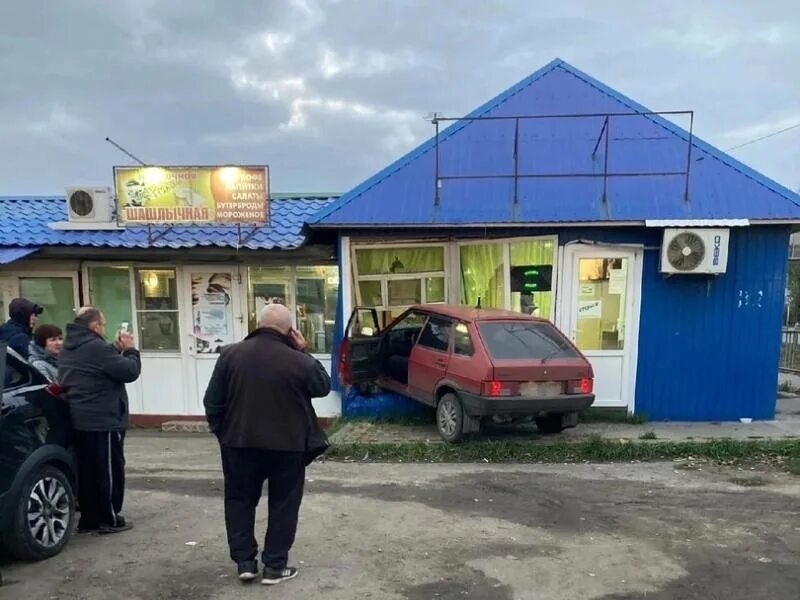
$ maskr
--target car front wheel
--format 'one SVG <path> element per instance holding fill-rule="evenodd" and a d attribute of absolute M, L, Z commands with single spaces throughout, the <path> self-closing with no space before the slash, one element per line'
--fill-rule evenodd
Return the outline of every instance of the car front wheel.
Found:
<path fill-rule="evenodd" d="M 57 467 L 50 465 L 44 465 L 31 472 L 23 484 L 20 497 L 16 500 L 14 517 L 9 536 L 9 546 L 13 554 L 19 558 L 27 560 L 42 560 L 58 554 L 67 543 L 71 535 L 75 514 L 75 499 L 73 489 L 66 475 Z"/>

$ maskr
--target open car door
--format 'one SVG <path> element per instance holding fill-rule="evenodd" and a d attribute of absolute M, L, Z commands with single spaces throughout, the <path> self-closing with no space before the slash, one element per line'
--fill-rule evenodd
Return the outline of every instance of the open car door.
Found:
<path fill-rule="evenodd" d="M 339 376 L 341 384 L 346 385 L 364 382 L 375 379 L 379 376 L 382 363 L 382 338 L 376 309 L 369 307 L 355 307 L 349 319 L 345 332 L 344 338 L 339 349 Z"/>

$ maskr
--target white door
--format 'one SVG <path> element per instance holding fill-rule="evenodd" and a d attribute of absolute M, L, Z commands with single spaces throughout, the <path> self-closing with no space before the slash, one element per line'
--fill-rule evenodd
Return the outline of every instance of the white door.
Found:
<path fill-rule="evenodd" d="M 563 266 L 564 270 L 560 299 L 558 326 L 564 331 L 591 362 L 595 377 L 594 387 L 596 396 L 594 406 L 627 407 L 632 412 L 634 398 L 636 354 L 638 338 L 639 303 L 642 275 L 641 250 L 603 246 L 574 245 L 565 247 Z"/>
<path fill-rule="evenodd" d="M 187 371 L 189 384 L 186 388 L 189 395 L 187 405 L 191 413 L 203 414 L 202 399 L 214 368 L 217 357 L 223 346 L 239 341 L 243 338 L 246 332 L 246 323 L 243 294 L 238 269 L 215 267 L 199 267 L 189 266 L 184 268 L 184 288 L 187 292 L 186 313 L 189 321 L 184 324 L 188 339 Z"/>

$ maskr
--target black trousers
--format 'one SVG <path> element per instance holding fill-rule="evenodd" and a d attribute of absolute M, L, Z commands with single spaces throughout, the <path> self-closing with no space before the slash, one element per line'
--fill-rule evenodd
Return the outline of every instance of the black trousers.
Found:
<path fill-rule="evenodd" d="M 268 481 L 268 523 L 262 558 L 263 565 L 277 570 L 287 567 L 288 555 L 295 540 L 299 511 L 303 495 L 305 476 L 304 453 L 274 451 L 250 448 L 238 448 L 222 445 L 221 450 L 225 487 L 225 516 L 227 535 L 231 559 L 236 562 L 256 559 L 258 547 L 254 534 L 256 508 L 261 498 L 264 482 Z"/>
<path fill-rule="evenodd" d="M 125 476 L 124 439 L 125 433 L 116 431 L 111 432 L 75 431 L 73 435 L 78 461 L 79 478 L 78 497 L 81 514 L 79 527 L 83 529 L 95 529 L 102 525 L 117 525 L 117 515 L 121 513 L 124 498 Z"/>

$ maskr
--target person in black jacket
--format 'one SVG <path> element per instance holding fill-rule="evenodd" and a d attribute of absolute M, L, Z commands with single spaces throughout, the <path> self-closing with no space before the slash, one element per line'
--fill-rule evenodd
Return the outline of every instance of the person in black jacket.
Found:
<path fill-rule="evenodd" d="M 70 409 L 72 419 L 79 471 L 80 532 L 114 533 L 132 528 L 121 515 L 124 493 L 124 438 L 128 423 L 128 401 L 125 385 L 138 379 L 141 369 L 140 354 L 134 347 L 133 336 L 122 330 L 112 345 L 104 339 L 106 321 L 102 312 L 93 306 L 80 309 L 74 322 L 67 325 L 67 337 L 59 357 L 59 380 Z"/>
<path fill-rule="evenodd" d="M 0 327 L 0 341 L 5 341 L 8 347 L 12 348 L 24 358 L 29 358 L 29 345 L 33 337 L 33 329 L 36 325 L 37 317 L 43 312 L 42 308 L 25 298 L 14 298 L 9 305 L 9 320 Z"/>
<path fill-rule="evenodd" d="M 204 398 L 207 419 L 211 430 L 220 441 L 225 488 L 225 517 L 230 556 L 237 564 L 240 580 L 247 582 L 257 578 L 257 544 L 254 533 L 256 507 L 261 497 L 264 481 L 268 479 L 268 527 L 262 557 L 264 567 L 261 582 L 267 586 L 295 578 L 298 569 L 288 566 L 288 555 L 295 538 L 305 479 L 306 451 L 310 430 L 317 424 L 311 398 L 326 396 L 330 390 L 330 379 L 323 366 L 306 351 L 306 343 L 302 335 L 291 327 L 291 313 L 282 304 L 269 304 L 261 310 L 258 328 L 243 341 L 224 348 L 217 361 Z"/>

